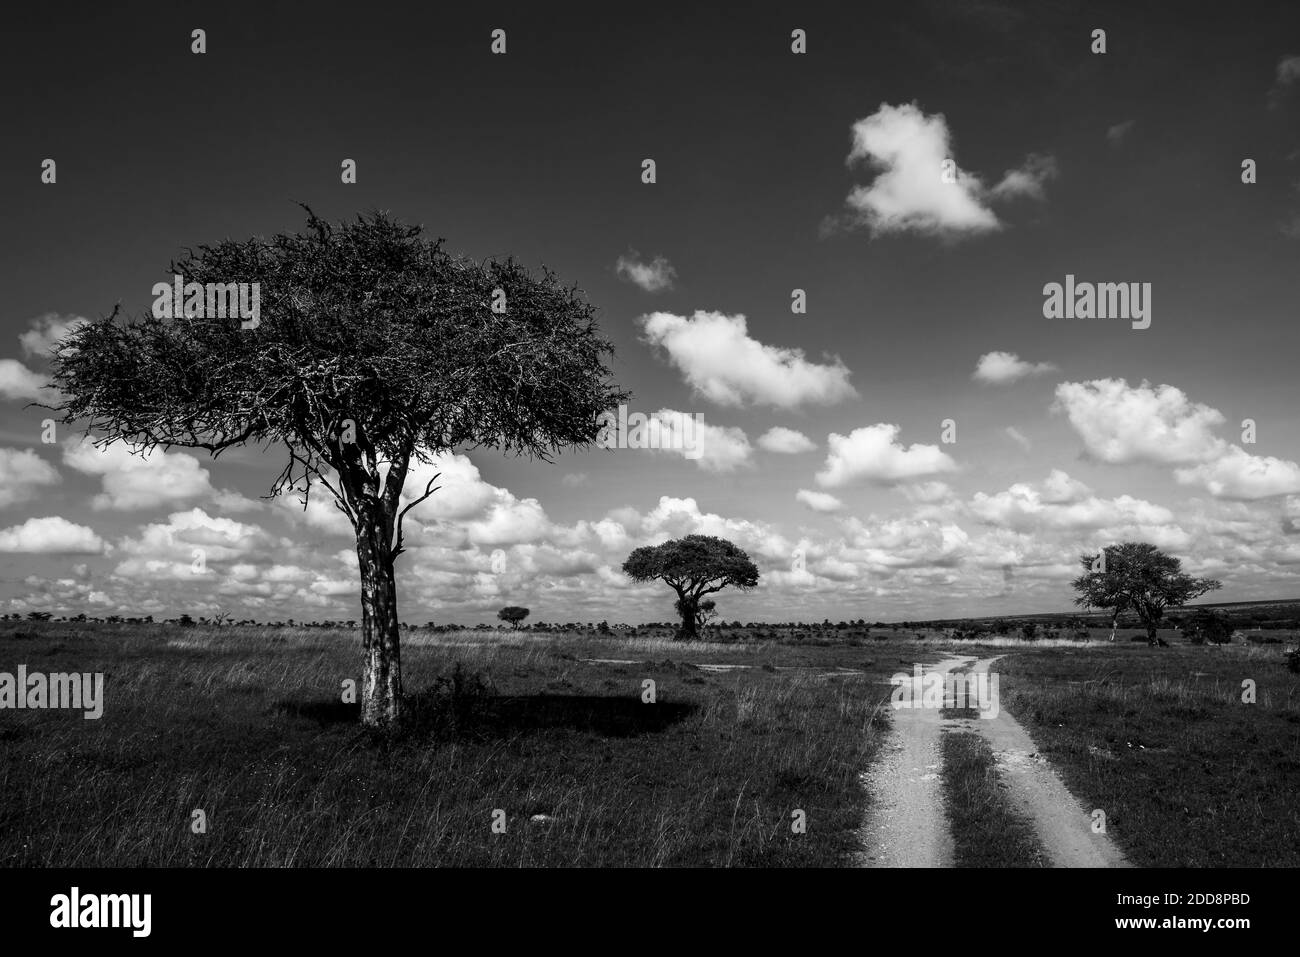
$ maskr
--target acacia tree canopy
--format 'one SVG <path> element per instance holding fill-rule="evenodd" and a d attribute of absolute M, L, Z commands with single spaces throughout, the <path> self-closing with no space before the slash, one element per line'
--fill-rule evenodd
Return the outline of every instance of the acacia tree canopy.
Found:
<path fill-rule="evenodd" d="M 199 246 L 171 264 L 169 273 L 200 284 L 258 283 L 260 320 L 248 329 L 236 317 L 122 318 L 117 310 L 76 330 L 56 349 L 52 371 L 63 422 L 81 424 L 100 446 L 123 440 L 139 452 L 174 446 L 205 449 L 215 457 L 231 446 L 252 442 L 284 449 L 288 459 L 270 494 L 297 490 L 305 502 L 315 480 L 327 489 L 356 530 L 361 567 L 364 640 L 368 654 L 361 715 L 365 724 L 395 723 L 401 702 L 393 560 L 402 552 L 401 518 L 436 489 L 432 482 L 402 510 L 397 507 L 410 465 L 456 449 L 482 447 L 546 458 L 562 448 L 594 443 L 601 414 L 629 397 L 610 383 L 610 344 L 598 335 L 594 308 L 577 288 L 564 287 L 548 269 L 535 274 L 513 260 L 476 262 L 449 254 L 438 241 L 382 212 L 330 225 L 307 209 L 307 228 L 300 233 Z"/>
<path fill-rule="evenodd" d="M 702 597 L 730 586 L 745 590 L 758 586 L 759 571 L 744 551 L 729 541 L 717 537 L 693 534 L 658 545 L 636 548 L 622 566 L 625 574 L 637 582 L 662 580 L 675 590 L 678 596 L 676 607 L 682 619 L 679 637 L 685 639 L 695 638 L 697 631 L 697 610 Z"/>
<path fill-rule="evenodd" d="M 530 613 L 530 609 L 520 606 L 506 606 L 498 611 L 498 619 L 511 623 L 514 629 L 518 629 L 519 625 Z"/>
<path fill-rule="evenodd" d="M 1127 542 L 1104 549 L 1104 570 L 1098 567 L 1100 554 L 1082 555 L 1079 560 L 1086 573 L 1072 582 L 1072 587 L 1079 593 L 1075 599 L 1077 606 L 1109 609 L 1115 621 L 1125 609 L 1134 612 L 1146 627 L 1150 644 L 1156 644 L 1156 630 L 1166 608 L 1179 606 L 1210 591 L 1221 587 L 1221 581 L 1205 578 L 1196 578 L 1182 571 L 1180 559 L 1166 554 L 1152 544 Z"/>

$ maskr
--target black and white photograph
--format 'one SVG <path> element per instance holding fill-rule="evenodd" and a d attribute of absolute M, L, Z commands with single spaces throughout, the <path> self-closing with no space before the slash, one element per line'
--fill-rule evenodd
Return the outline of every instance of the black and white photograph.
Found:
<path fill-rule="evenodd" d="M 1023 906 L 1022 930 L 1085 884 L 1059 934 L 1242 946 L 1269 924 L 1300 861 L 1300 7 L 1281 0 L 1191 3 L 979 0 L 814 4 L 267 3 L 23 4 L 4 11 L 0 34 L 0 774 L 0 925 L 78 943 L 215 940 L 180 905 L 194 891 L 225 915 L 309 896 L 323 912 L 358 907 L 347 886 L 422 888 L 450 911 L 471 885 L 569 907 L 603 885 L 627 906 L 705 890 L 653 874 L 703 871 L 716 893 L 745 871 L 780 871 L 923 918 L 926 888 L 979 889 Z"/>

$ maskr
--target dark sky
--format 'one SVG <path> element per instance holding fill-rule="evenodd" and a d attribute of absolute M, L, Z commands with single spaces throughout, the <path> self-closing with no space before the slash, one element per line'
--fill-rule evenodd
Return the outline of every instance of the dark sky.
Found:
<path fill-rule="evenodd" d="M 1142 4 L 932 2 L 698 10 L 689 5 L 364 5 L 238 4 L 27 5 L 7 12 L 0 48 L 3 109 L 0 357 L 43 369 L 16 338 L 42 321 L 147 309 L 151 288 L 183 246 L 301 228 L 300 201 L 331 220 L 378 208 L 423 225 L 458 252 L 548 264 L 597 303 L 635 409 L 702 412 L 707 423 L 744 432 L 750 452 L 712 468 L 663 452 L 564 455 L 554 466 L 476 454 L 459 472 L 481 507 L 441 512 L 403 579 L 405 617 L 479 621 L 509 598 L 545 620 L 667 618 L 664 596 L 618 583 L 617 565 L 632 546 L 695 529 L 730 535 L 757 557 L 770 585 L 721 609 L 725 618 L 908 617 L 1064 609 L 1073 554 L 1122 537 L 1153 540 L 1225 582 L 1224 599 L 1293 595 L 1300 548 L 1294 358 L 1300 345 L 1300 84 L 1281 65 L 1300 52 L 1300 10 L 1294 3 Z M 274 507 L 254 504 L 282 463 L 255 450 L 174 468 L 189 485 L 149 506 L 113 492 L 125 465 L 94 467 L 39 439 L 41 414 L 11 388 L 0 400 L 0 436 L 14 493 L 0 510 L 0 606 L 123 609 L 234 611 L 236 616 L 355 617 L 345 536 Z M 942 119 L 959 169 L 978 177 L 1000 227 L 986 232 L 879 228 L 845 221 L 846 197 L 880 171 L 848 160 L 853 124 L 894 105 Z M 745 315 L 748 339 L 770 349 L 800 349 L 818 376 L 841 361 L 857 395 L 841 400 L 765 399 L 761 383 L 722 403 L 647 335 L 641 316 Z M 1070 273 L 1082 280 L 1152 283 L 1153 325 L 1043 318 L 1043 286 Z M 823 483 L 831 439 L 879 424 L 896 425 L 904 477 L 873 460 Z M 187 558 L 207 519 L 231 538 L 201 583 L 164 570 Z M 1052 158 L 1042 194 L 996 199 L 987 191 L 1032 155 Z M 672 288 L 649 293 L 616 271 L 620 256 L 666 257 L 677 273 Z M 971 378 L 980 357 L 1001 350 L 1053 368 L 992 383 Z M 950 470 L 915 468 L 947 417 L 959 424 Z M 760 449 L 757 437 L 776 426 L 802 431 L 817 450 L 787 455 Z M 89 531 L 98 543 L 70 550 L 40 543 L 52 516 Z M 1107 419 L 1130 411 L 1155 415 L 1173 437 L 1163 445 Z M 1112 405 L 1067 388 L 1102 381 L 1119 385 Z M 819 511 L 794 498 L 800 488 L 837 498 Z M 39 481 L 24 450 L 40 455 L 59 477 Z M 507 55 L 489 53 L 491 30 L 507 30 Z M 791 29 L 807 30 L 808 54 L 791 54 Z M 511 560 L 504 577 L 484 564 L 498 548 Z M 1257 420 L 1258 444 L 1242 445 L 1240 421 Z M 808 291 L 808 314 L 789 311 L 794 287 Z M 357 160 L 358 183 L 340 183 L 342 159 Z M 57 184 L 40 183 L 40 162 L 57 160 Z M 208 53 L 190 53 L 193 28 L 206 29 Z M 1258 183 L 1241 184 L 1242 159 L 1258 162 Z M 1107 53 L 1090 53 L 1092 29 L 1106 29 Z M 657 183 L 640 182 L 645 157 L 657 161 Z M 1055 469 L 1087 488 L 1063 493 Z M 793 550 L 807 555 L 808 572 L 790 571 Z"/>

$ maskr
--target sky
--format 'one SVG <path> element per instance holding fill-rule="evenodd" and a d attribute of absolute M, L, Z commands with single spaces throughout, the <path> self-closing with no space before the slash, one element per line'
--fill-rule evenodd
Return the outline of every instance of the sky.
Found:
<path fill-rule="evenodd" d="M 761 570 L 756 590 L 715 595 L 724 621 L 905 620 L 1069 610 L 1079 554 L 1123 541 L 1149 541 L 1224 584 L 1217 601 L 1295 597 L 1300 557 L 1300 425 L 1295 418 L 1300 232 L 1300 9 L 1284 2 L 1166 5 L 977 2 L 715 11 L 666 4 L 580 8 L 381 6 L 304 14 L 296 5 L 133 4 L 129 10 L 26 7 L 13 11 L 0 43 L 4 138 L 0 151 L 0 267 L 6 294 L 0 321 L 0 611 L 346 621 L 360 617 L 355 549 L 346 520 L 324 500 L 264 499 L 285 460 L 277 449 L 133 454 L 123 445 L 97 450 L 72 428 L 44 429 L 48 348 L 85 317 L 147 311 L 169 262 L 188 246 L 303 229 L 302 202 L 332 221 L 384 209 L 473 258 L 513 256 L 580 286 L 598 311 L 629 410 L 675 425 L 698 420 L 698 449 L 620 448 L 565 452 L 549 462 L 480 451 L 446 453 L 407 485 L 441 471 L 441 490 L 411 514 L 398 572 L 400 617 L 413 623 L 493 621 L 503 604 L 529 606 L 532 621 L 663 621 L 673 617 L 670 589 L 630 583 L 619 568 L 632 549 L 693 533 L 723 536 L 746 550 Z M 1126 284 L 1118 317 L 1050 310 L 1050 284 Z"/>

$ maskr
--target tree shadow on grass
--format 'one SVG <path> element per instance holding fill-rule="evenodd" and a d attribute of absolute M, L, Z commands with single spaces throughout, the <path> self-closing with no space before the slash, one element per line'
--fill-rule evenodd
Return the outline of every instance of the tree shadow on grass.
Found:
<path fill-rule="evenodd" d="M 428 737 L 451 740 L 504 738 L 551 729 L 567 729 L 616 738 L 658 733 L 682 721 L 699 709 L 697 705 L 687 702 L 643 703 L 639 697 L 546 694 L 513 696 L 477 695 L 462 700 L 435 689 L 406 696 L 406 722 L 402 737 Z M 359 705 L 333 701 L 280 701 L 276 708 L 291 716 L 316 721 L 321 727 L 359 723 Z"/>

